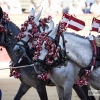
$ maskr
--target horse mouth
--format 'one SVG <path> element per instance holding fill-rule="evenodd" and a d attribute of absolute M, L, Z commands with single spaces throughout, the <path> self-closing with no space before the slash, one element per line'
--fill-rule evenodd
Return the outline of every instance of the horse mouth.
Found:
<path fill-rule="evenodd" d="M 37 74 L 40 74 L 46 72 L 42 65 L 39 63 L 35 62 L 34 64 L 34 68 Z"/>

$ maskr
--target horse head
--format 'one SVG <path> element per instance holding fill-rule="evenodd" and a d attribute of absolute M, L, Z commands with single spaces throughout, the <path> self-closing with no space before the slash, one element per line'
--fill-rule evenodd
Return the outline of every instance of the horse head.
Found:
<path fill-rule="evenodd" d="M 35 17 L 35 13 L 33 12 L 35 12 L 33 8 L 32 9 L 28 18 L 29 19 L 25 21 L 23 25 L 22 23 L 21 32 L 22 33 L 17 34 L 19 35 L 15 37 L 17 40 L 18 41 L 13 50 L 14 50 L 14 52 L 18 55 L 22 55 L 22 54 L 24 55 L 26 51 L 26 49 L 30 50 L 30 49 L 34 48 L 35 45 L 36 47 L 38 40 L 37 42 L 37 38 L 41 35 L 40 34 L 44 32 L 45 34 L 51 32 L 54 27 L 54 25 L 53 21 L 52 21 L 50 16 L 47 18 L 45 18 L 45 23 L 47 23 L 48 21 L 49 25 L 45 24 L 43 28 L 42 24 L 43 26 L 42 19 L 39 20 L 40 16 L 42 12 L 42 9 Z M 41 22 L 41 26 L 40 24 Z"/>
<path fill-rule="evenodd" d="M 32 58 L 34 59 L 31 59 L 35 62 L 35 66 L 38 66 L 39 68 L 39 64 L 41 66 L 53 66 L 54 62 L 59 62 L 58 59 L 59 57 L 60 59 L 60 53 L 59 55 L 60 49 L 59 43 L 57 43 L 56 44 L 55 39 L 58 29 L 58 24 L 54 29 L 54 24 L 51 18 L 51 16 L 48 16 L 48 18 L 41 19 L 39 20 L 40 15 L 42 10 L 38 13 L 38 18 L 37 22 L 35 19 L 37 19 L 35 16 L 34 18 L 34 9 L 32 9 L 30 13 L 30 15 L 27 21 L 26 20 L 22 26 L 21 31 L 21 32 L 16 38 L 18 41 L 13 50 L 14 50 L 15 53 L 21 56 L 25 56 L 26 55 L 27 57 L 27 52 L 30 52 L 30 49 L 34 49 L 35 50 L 32 55 L 33 56 Z M 45 24 L 48 23 L 48 25 Z"/>
<path fill-rule="evenodd" d="M 50 66 L 56 66 L 55 63 L 57 63 L 59 58 L 60 58 L 60 54 L 59 56 L 60 51 L 60 47 L 58 44 L 57 45 L 55 40 L 58 28 L 58 24 L 49 34 L 44 37 L 46 38 L 39 37 L 38 41 L 39 41 L 37 46 L 35 48 L 36 52 L 35 50 L 33 58 L 34 63 L 34 67 L 37 73 L 44 72 L 44 71 L 49 69 L 53 67 Z M 42 32 L 41 34 L 43 34 Z"/>
<path fill-rule="evenodd" d="M 36 27 L 36 23 L 33 22 L 35 13 L 34 9 L 32 9 L 28 18 L 29 19 L 25 21 L 21 26 L 21 32 L 14 38 L 17 40 L 17 44 L 15 46 L 13 50 L 16 55 L 22 55 L 24 51 L 25 51 L 24 46 L 26 47 L 30 47 L 28 45 L 29 42 L 28 42 L 30 38 L 31 38 L 33 37 L 31 33 L 32 31 L 32 27 L 34 27 L 35 25 L 35 29 Z M 34 24 L 34 26 L 32 25 Z M 38 19 L 38 18 L 37 17 L 37 19 Z M 30 36 L 31 36 L 31 37 L 30 37 Z"/>

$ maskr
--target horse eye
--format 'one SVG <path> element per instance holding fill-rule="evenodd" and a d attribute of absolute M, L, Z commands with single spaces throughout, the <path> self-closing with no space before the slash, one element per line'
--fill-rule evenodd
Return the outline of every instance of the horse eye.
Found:
<path fill-rule="evenodd" d="M 28 32 L 32 32 L 32 29 L 31 29 L 29 30 L 28 31 Z"/>

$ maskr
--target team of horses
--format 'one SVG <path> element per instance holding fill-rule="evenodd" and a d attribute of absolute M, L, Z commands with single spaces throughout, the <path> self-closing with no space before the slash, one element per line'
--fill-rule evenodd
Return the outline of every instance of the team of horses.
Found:
<path fill-rule="evenodd" d="M 9 19 L 5 17 L 3 12 L 1 8 L 0 9 L 0 20 L 3 26 L 6 31 L 0 32 L 0 45 L 5 47 L 11 59 L 13 68 L 11 73 L 13 73 L 13 70 L 17 72 L 19 76 L 19 78 L 21 82 L 19 89 L 15 97 L 14 96 L 14 100 L 20 100 L 23 95 L 32 87 L 34 87 L 37 91 L 41 100 L 48 100 L 47 94 L 45 86 L 56 86 L 58 95 L 59 96 L 59 100 L 71 100 L 72 92 L 72 88 L 74 88 L 77 94 L 81 100 L 94 100 L 96 99 L 92 96 L 88 96 L 88 90 L 90 90 L 90 86 L 86 85 L 82 87 L 80 87 L 76 84 L 75 83 L 78 79 L 78 75 L 80 68 L 84 68 L 90 64 L 93 54 L 93 49 L 89 39 L 83 37 L 75 34 L 73 33 L 64 32 L 62 38 L 60 35 L 59 43 L 55 44 L 54 39 L 55 41 L 57 30 L 58 30 L 58 26 L 54 27 L 54 25 L 53 21 L 50 17 L 50 15 L 47 19 L 48 25 L 47 25 L 43 28 L 40 24 L 41 21 L 40 18 L 42 11 L 42 9 L 35 17 L 35 13 L 34 9 L 32 9 L 27 20 L 28 21 L 25 21 L 21 29 L 18 28 L 13 22 L 9 21 Z M 99 72 L 100 68 L 98 66 L 98 68 L 92 71 L 90 75 L 89 81 L 91 86 L 96 89 L 98 90 L 100 89 Z M 46 55 L 48 55 L 48 50 L 45 48 L 51 45 L 53 45 L 50 49 L 54 49 L 52 47 L 55 47 L 54 51 L 55 50 L 59 52 L 52 51 L 56 54 L 58 54 L 57 59 L 50 65 L 53 65 L 48 67 L 47 63 L 48 64 L 50 64 L 50 61 L 47 62 Z M 59 61 L 60 62 L 59 57 L 63 56 L 61 52 L 60 56 L 59 47 L 66 50 L 66 54 L 64 54 L 68 57 L 61 62 L 61 63 L 55 63 L 56 61 L 58 62 Z M 49 78 L 45 80 L 45 81 L 38 78 L 39 74 L 47 72 L 47 77 Z M 17 66 L 26 65 L 30 64 L 34 64 L 34 66 L 31 66 L 23 68 L 16 69 Z M 48 41 L 44 39 L 43 39 L 41 44 L 41 38 L 39 37 L 45 36 Z M 38 55 L 38 59 L 32 56 L 38 53 L 36 52 L 40 53 Z M 65 46 L 63 46 L 64 43 L 63 38 L 64 36 L 64 40 L 66 40 Z M 49 40 L 53 44 L 48 45 L 47 46 Z M 35 47 L 39 45 L 41 47 Z M 32 31 L 34 31 L 33 34 L 32 33 L 31 35 Z M 40 50 L 40 52 L 37 51 Z M 47 34 L 42 34 L 45 33 Z M 16 35 L 16 40 L 15 38 Z M 43 49 L 38 49 L 41 48 Z"/>

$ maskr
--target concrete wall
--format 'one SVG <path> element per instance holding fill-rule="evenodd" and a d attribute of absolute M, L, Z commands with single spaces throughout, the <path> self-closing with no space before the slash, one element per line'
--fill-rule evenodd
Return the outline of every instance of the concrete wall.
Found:
<path fill-rule="evenodd" d="M 84 21 L 85 21 L 86 26 L 85 27 L 82 31 L 78 32 L 76 32 L 70 29 L 67 29 L 67 31 L 72 32 L 74 32 L 83 36 L 87 36 L 89 33 L 89 31 L 91 23 L 93 17 L 97 17 L 99 15 L 80 15 L 76 17 Z M 20 27 L 21 25 L 21 23 L 22 25 L 24 21 L 27 20 L 29 14 L 23 14 L 19 15 L 9 15 L 11 22 L 12 20 L 15 24 L 16 22 L 16 25 Z M 10 61 L 10 59 L 5 49 L 3 47 L 3 51 L 0 51 L 0 62 Z M 58 24 L 60 19 L 61 19 L 61 15 L 57 16 L 54 16 L 55 22 L 55 24 Z M 95 33 L 92 32 L 92 34 L 97 35 L 97 33 L 93 32 Z M 44 17 L 43 15 L 42 17 Z"/>

